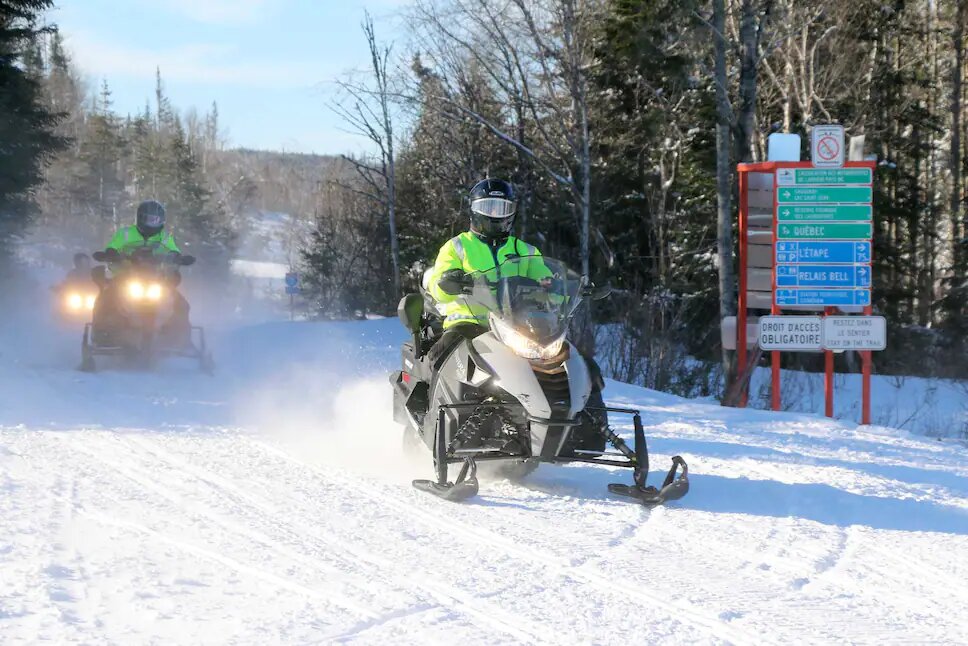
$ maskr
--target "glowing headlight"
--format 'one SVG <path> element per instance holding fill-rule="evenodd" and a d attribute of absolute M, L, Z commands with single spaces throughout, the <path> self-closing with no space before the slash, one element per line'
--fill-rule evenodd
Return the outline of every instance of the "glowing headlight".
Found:
<path fill-rule="evenodd" d="M 493 314 L 489 316 L 491 328 L 502 342 L 520 357 L 532 360 L 541 360 L 546 361 L 554 358 L 560 353 L 565 339 L 565 332 L 550 343 L 546 345 L 541 344 L 521 334 L 510 325 Z"/>
<path fill-rule="evenodd" d="M 146 296 L 149 300 L 156 301 L 161 299 L 162 293 L 162 285 L 155 283 L 149 285 L 146 291 Z"/>
<path fill-rule="evenodd" d="M 88 295 L 85 299 L 85 308 L 88 310 L 93 310 L 97 297 L 94 295 Z"/>
<path fill-rule="evenodd" d="M 145 296 L 145 287 L 140 281 L 130 281 L 127 285 L 127 293 L 129 297 L 134 300 L 142 300 Z"/>
<path fill-rule="evenodd" d="M 82 308 L 83 304 L 83 299 L 81 295 L 77 293 L 69 293 L 67 300 L 67 307 L 72 310 L 78 310 Z"/>

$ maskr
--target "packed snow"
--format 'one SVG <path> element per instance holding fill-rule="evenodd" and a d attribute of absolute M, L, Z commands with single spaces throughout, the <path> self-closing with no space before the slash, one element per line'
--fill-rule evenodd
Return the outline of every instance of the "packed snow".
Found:
<path fill-rule="evenodd" d="M 677 503 L 651 510 L 607 494 L 608 482 L 629 482 L 629 472 L 591 465 L 543 466 L 521 485 L 498 479 L 483 482 L 480 497 L 457 505 L 414 491 L 409 480 L 432 475 L 430 461 L 408 462 L 402 455 L 387 379 L 404 333 L 395 319 L 349 323 L 267 323 L 210 329 L 219 369 L 211 378 L 176 360 L 148 373 L 107 368 L 96 374 L 77 373 L 79 333 L 8 319 L 0 334 L 0 644 L 54 643 L 185 644 L 355 643 L 366 644 L 942 643 L 968 643 L 968 448 L 883 427 L 861 427 L 812 415 L 729 409 L 611 382 L 605 392 L 610 403 L 642 409 L 653 456 L 653 483 L 674 453 L 689 461 L 692 493 Z M 614 420 L 628 434 L 628 420 Z"/>

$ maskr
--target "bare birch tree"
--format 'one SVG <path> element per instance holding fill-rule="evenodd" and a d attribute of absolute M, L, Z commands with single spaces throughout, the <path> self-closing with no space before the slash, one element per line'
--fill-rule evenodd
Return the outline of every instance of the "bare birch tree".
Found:
<path fill-rule="evenodd" d="M 378 203 L 384 211 L 388 226 L 392 268 L 393 293 L 396 298 L 401 294 L 400 256 L 396 217 L 396 177 L 394 143 L 394 123 L 391 106 L 394 94 L 391 87 L 390 68 L 391 46 L 380 46 L 377 40 L 372 16 L 366 12 L 362 27 L 369 50 L 371 67 L 366 82 L 347 80 L 340 81 L 339 86 L 344 94 L 344 99 L 333 104 L 334 111 L 357 133 L 367 138 L 375 146 L 377 153 L 375 162 L 367 159 L 343 156 L 355 169 L 366 189 L 352 188 Z"/>

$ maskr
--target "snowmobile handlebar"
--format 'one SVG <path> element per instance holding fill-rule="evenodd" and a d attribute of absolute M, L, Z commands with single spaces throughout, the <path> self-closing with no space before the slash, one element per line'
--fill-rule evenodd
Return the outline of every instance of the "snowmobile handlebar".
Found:
<path fill-rule="evenodd" d="M 139 250 L 129 256 L 122 255 L 117 249 L 110 248 L 103 251 L 94 252 L 92 256 L 95 261 L 102 263 L 117 263 L 127 260 L 140 264 L 151 264 L 158 265 L 167 264 L 184 267 L 194 264 L 196 259 L 192 256 L 173 252 L 162 255 L 155 254 L 149 249 Z"/>

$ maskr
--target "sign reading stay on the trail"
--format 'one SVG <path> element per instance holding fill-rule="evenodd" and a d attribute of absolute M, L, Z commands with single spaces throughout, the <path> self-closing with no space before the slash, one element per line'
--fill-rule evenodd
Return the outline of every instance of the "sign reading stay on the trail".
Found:
<path fill-rule="evenodd" d="M 789 203 L 852 203 L 871 204 L 873 195 L 871 186 L 824 186 L 808 187 L 793 186 L 777 189 L 777 200 L 780 204 Z"/>
<path fill-rule="evenodd" d="M 813 168 L 783 168 L 777 170 L 777 184 L 781 186 L 806 185 L 871 185 L 873 177 L 872 168 L 841 168 L 835 169 Z"/>
<path fill-rule="evenodd" d="M 783 205 L 777 209 L 777 217 L 779 221 L 868 221 L 872 220 L 873 210 L 872 206 L 867 204 L 818 205 L 801 204 Z"/>
<path fill-rule="evenodd" d="M 818 125 L 813 127 L 811 135 L 811 162 L 815 168 L 842 168 L 845 160 L 845 138 L 843 125 Z"/>
<path fill-rule="evenodd" d="M 828 316 L 823 319 L 823 348 L 830 350 L 865 350 L 880 351 L 886 349 L 887 343 L 887 331 L 886 318 L 879 316 Z"/>
<path fill-rule="evenodd" d="M 777 239 L 860 240 L 868 240 L 872 238 L 873 229 L 871 223 L 839 223 L 806 222 L 802 223 L 780 223 L 777 227 Z"/>
<path fill-rule="evenodd" d="M 822 322 L 820 316 L 765 316 L 759 318 L 759 345 L 762 350 L 798 351 L 819 351 L 822 347 Z"/>

